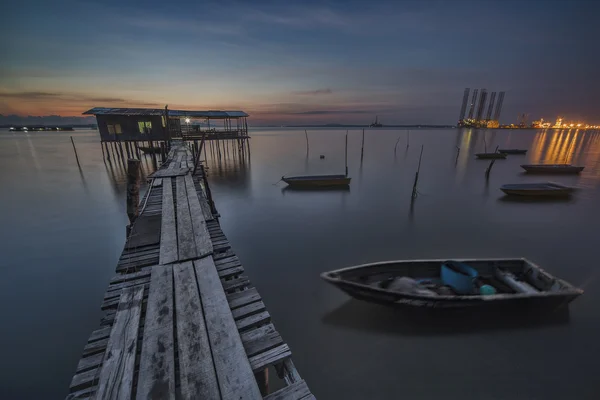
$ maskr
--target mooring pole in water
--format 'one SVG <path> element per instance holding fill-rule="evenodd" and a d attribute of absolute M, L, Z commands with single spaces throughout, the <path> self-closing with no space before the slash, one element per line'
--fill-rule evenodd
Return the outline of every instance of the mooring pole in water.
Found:
<path fill-rule="evenodd" d="M 459 157 L 460 151 L 460 147 L 456 146 L 457 150 L 457 153 L 455 161 L 455 165 L 456 165 Z"/>
<path fill-rule="evenodd" d="M 363 128 L 362 132 L 362 136 L 361 153 L 361 163 L 363 162 L 364 150 L 365 131 Z"/>
<path fill-rule="evenodd" d="M 258 384 L 259 389 L 261 393 L 261 395 L 266 396 L 269 394 L 269 377 L 268 368 L 265 368 L 265 369 L 255 374 L 255 378 Z"/>
<path fill-rule="evenodd" d="M 79 168 L 81 168 L 80 163 L 78 157 L 77 151 L 75 146 L 74 141 L 72 136 L 70 136 L 70 140 L 71 140 L 74 151 L 76 158 L 77 163 Z"/>
<path fill-rule="evenodd" d="M 348 147 L 348 130 L 345 137 L 345 174 L 347 177 L 348 173 L 347 159 Z"/>
<path fill-rule="evenodd" d="M 139 212 L 138 208 L 139 204 L 140 168 L 140 161 L 136 159 L 128 159 L 127 164 L 127 196 L 126 200 L 127 204 L 127 213 L 131 226 L 137 217 Z"/>
<path fill-rule="evenodd" d="M 197 143 L 196 145 L 197 149 L 196 150 L 196 156 L 194 164 L 194 167 L 192 175 L 195 175 L 199 162 L 202 151 L 203 146 L 204 147 L 206 132 L 204 132 L 202 137 L 199 148 L 198 147 Z"/>
<path fill-rule="evenodd" d="M 310 156 L 309 155 L 309 141 L 307 131 L 305 130 L 306 147 L 306 157 Z"/>
<path fill-rule="evenodd" d="M 406 147 L 408 148 L 409 147 L 410 131 L 411 130 L 407 130 L 407 143 Z"/>
<path fill-rule="evenodd" d="M 420 168 L 422 157 L 424 145 L 422 145 L 422 146 L 419 159 L 418 169 L 415 175 L 415 180 L 413 186 L 412 194 L 412 198 L 416 198 L 417 194 L 418 194 L 417 189 L 417 185 L 419 176 Z"/>
<path fill-rule="evenodd" d="M 485 172 L 486 179 L 489 178 L 490 173 L 493 166 L 496 160 L 494 158 L 490 163 Z"/>
<path fill-rule="evenodd" d="M 394 151 L 394 156 L 396 156 L 397 150 L 397 146 L 401 138 L 401 136 L 399 136 L 395 144 Z"/>

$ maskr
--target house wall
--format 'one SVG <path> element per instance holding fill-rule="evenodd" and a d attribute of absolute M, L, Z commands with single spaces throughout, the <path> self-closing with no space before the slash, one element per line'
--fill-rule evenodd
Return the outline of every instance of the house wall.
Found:
<path fill-rule="evenodd" d="M 97 115 L 96 117 L 99 131 L 102 141 L 117 141 L 146 140 L 165 140 L 165 129 L 163 128 L 161 116 L 144 116 L 134 115 L 130 116 L 122 115 Z M 139 127 L 138 122 L 145 122 L 147 121 L 151 122 L 151 129 L 146 133 L 141 133 Z M 113 134 L 109 133 L 108 125 L 116 125 L 120 125 L 122 134 L 117 133 Z"/>

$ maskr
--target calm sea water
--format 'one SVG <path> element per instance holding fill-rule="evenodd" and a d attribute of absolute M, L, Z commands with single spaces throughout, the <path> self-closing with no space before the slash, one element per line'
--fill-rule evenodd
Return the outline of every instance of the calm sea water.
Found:
<path fill-rule="evenodd" d="M 364 160 L 360 160 L 362 130 L 349 131 L 348 165 L 352 183 L 349 191 L 289 191 L 278 181 L 283 174 L 344 173 L 344 130 L 309 130 L 310 152 L 307 158 L 303 129 L 252 129 L 251 157 L 240 160 L 229 147 L 229 156 L 208 159 L 211 186 L 225 232 L 266 303 L 276 325 L 293 352 L 295 364 L 317 398 L 506 399 L 595 398 L 600 392 L 597 376 L 600 291 L 597 239 L 600 223 L 600 133 L 540 131 L 411 130 L 408 148 L 406 130 L 381 129 L 366 130 Z M 98 327 L 101 301 L 123 245 L 127 219 L 125 211 L 125 176 L 123 166 L 104 164 L 96 131 L 87 130 L 68 133 L 0 133 L 1 249 L 0 309 L 3 319 L 0 340 L 4 349 L 0 364 L 0 398 L 63 398 L 88 335 Z M 569 319 L 537 319 L 533 317 L 498 315 L 473 319 L 417 320 L 388 309 L 354 300 L 319 279 L 320 272 L 355 264 L 393 259 L 524 256 L 587 291 L 572 304 Z M 565 161 L 586 166 L 581 175 L 550 178 L 581 189 L 570 202 L 516 202 L 506 200 L 498 188 L 503 184 L 547 180 L 522 174 L 519 164 Z M 472 154 L 483 151 L 486 142 L 488 150 L 499 146 L 530 149 L 527 155 L 496 161 L 488 181 L 483 174 L 490 161 L 477 161 Z M 420 195 L 411 205 L 411 190 L 422 144 L 424 148 L 418 188 Z M 69 136 L 73 135 L 82 167 L 78 169 Z M 145 174 L 154 170 L 149 157 L 142 162 Z"/>

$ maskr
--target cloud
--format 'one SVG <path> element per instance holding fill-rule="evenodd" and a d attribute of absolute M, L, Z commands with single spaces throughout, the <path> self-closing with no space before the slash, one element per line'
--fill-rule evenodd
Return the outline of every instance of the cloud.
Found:
<path fill-rule="evenodd" d="M 365 114 L 369 113 L 368 111 L 360 110 L 309 110 L 311 111 L 294 112 L 286 113 L 284 114 L 293 115 L 326 115 L 347 114 Z"/>
<path fill-rule="evenodd" d="M 316 95 L 322 95 L 331 94 L 332 90 L 328 88 L 324 89 L 321 89 L 305 91 L 293 91 L 292 94 L 297 95 L 307 95 L 311 96 Z"/>
<path fill-rule="evenodd" d="M 0 92 L 0 98 L 4 97 L 5 98 L 14 98 L 34 100 L 37 99 L 45 99 L 60 96 L 56 93 L 40 92 L 33 91 L 31 92 Z"/>

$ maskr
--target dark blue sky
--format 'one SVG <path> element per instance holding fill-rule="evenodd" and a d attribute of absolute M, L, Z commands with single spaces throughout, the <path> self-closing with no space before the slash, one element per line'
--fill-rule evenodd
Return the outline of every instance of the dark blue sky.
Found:
<path fill-rule="evenodd" d="M 558 115 L 600 124 L 599 46 L 598 7 L 594 1 L 325 1 L 277 2 L 189 1 L 173 3 L 162 1 L 18 1 L 1 16 L 0 114 L 77 115 L 93 106 L 163 106 L 206 109 L 243 109 L 252 114 L 254 123 L 368 123 L 377 113 L 384 123 L 456 123 L 464 87 L 507 91 L 501 122 L 514 122 L 518 113 L 528 113 L 534 118 L 554 119 Z"/>

